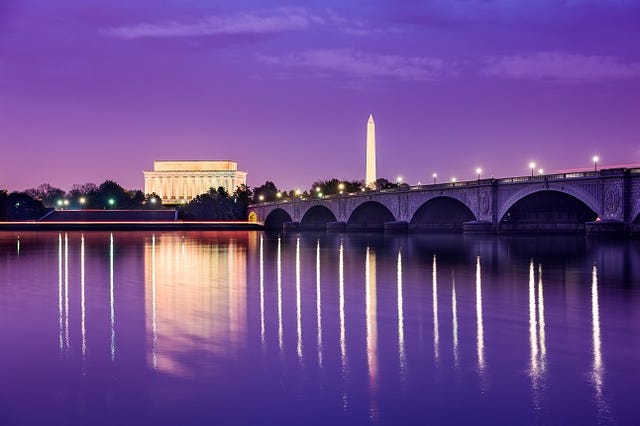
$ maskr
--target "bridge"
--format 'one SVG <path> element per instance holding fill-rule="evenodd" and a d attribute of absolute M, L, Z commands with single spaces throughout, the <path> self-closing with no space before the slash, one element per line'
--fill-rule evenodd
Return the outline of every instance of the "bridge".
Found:
<path fill-rule="evenodd" d="M 444 232 L 486 233 L 535 232 L 640 233 L 640 168 L 609 168 L 600 170 L 502 178 L 492 178 L 414 186 L 402 186 L 392 189 L 305 199 L 300 198 L 249 205 L 249 219 L 261 223 L 268 229 L 359 230 L 398 230 Z"/>

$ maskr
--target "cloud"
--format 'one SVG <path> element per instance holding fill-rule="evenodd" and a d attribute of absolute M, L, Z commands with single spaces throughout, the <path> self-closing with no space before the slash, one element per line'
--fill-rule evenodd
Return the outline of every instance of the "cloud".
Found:
<path fill-rule="evenodd" d="M 347 49 L 315 49 L 294 53 L 283 57 L 267 56 L 261 56 L 257 59 L 264 64 L 291 67 L 309 68 L 318 71 L 347 75 L 353 77 L 368 79 L 393 79 L 409 81 L 424 81 L 437 79 L 443 77 L 445 65 L 442 59 L 418 56 L 405 56 L 369 53 Z"/>
<path fill-rule="evenodd" d="M 224 16 L 211 16 L 192 22 L 182 22 L 174 21 L 155 23 L 144 22 L 129 26 L 109 28 L 105 32 L 111 35 L 125 39 L 152 38 L 185 37 L 216 35 L 265 34 L 308 29 L 315 23 L 322 23 L 322 18 L 313 15 L 301 9 L 280 9 L 270 13 L 250 12 L 233 14 Z"/>
<path fill-rule="evenodd" d="M 613 57 L 607 56 L 572 54 L 552 52 L 541 52 L 533 54 L 509 56 L 490 59 L 486 68 L 482 71 L 486 74 L 499 77 L 518 79 L 551 80 L 564 81 L 574 81 L 583 82 L 635 78 L 640 77 L 640 63 L 623 63 Z"/>

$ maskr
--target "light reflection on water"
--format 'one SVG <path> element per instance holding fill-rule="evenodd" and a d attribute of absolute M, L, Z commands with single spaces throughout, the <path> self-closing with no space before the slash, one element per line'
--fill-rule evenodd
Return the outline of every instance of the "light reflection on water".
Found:
<path fill-rule="evenodd" d="M 496 424 L 563 423 L 586 424 L 632 424 L 635 404 L 626 384 L 640 379 L 636 366 L 640 359 L 640 294 L 633 284 L 640 275 L 627 255 L 625 268 L 611 267 L 606 259 L 619 259 L 616 245 L 596 244 L 586 247 L 571 237 L 564 242 L 509 239 L 478 240 L 455 237 L 307 234 L 279 235 L 248 233 L 57 233 L 20 236 L 20 254 L 16 249 L 17 235 L 1 235 L 0 338 L 18 354 L 16 360 L 6 353 L 3 369 L 7 388 L 24 386 L 19 375 L 9 374 L 21 363 L 29 363 L 29 371 L 40 371 L 42 386 L 29 403 L 47 404 L 49 392 L 58 395 L 53 410 L 62 403 L 75 408 L 80 393 L 86 402 L 104 390 L 112 395 L 108 410 L 119 404 L 142 421 L 166 424 L 176 420 L 159 407 L 181 396 L 180 409 L 197 411 L 203 418 L 253 421 L 310 418 L 318 422 L 399 424 L 427 410 L 436 423 L 488 422 Z M 17 337 L 27 333 L 41 348 L 35 352 Z M 0 392 L 0 397 L 20 407 L 19 393 Z M 422 307 L 431 305 L 433 310 L 421 326 Z M 86 383 L 80 387 L 70 379 L 76 370 Z M 623 249 L 640 259 L 635 242 Z M 143 408 L 158 397 L 157 412 Z M 133 382 L 141 397 L 127 393 Z M 459 410 L 454 402 L 464 400 L 467 410 Z M 557 403 L 571 393 L 571 404 Z M 63 391 L 52 383 L 66 383 Z"/>

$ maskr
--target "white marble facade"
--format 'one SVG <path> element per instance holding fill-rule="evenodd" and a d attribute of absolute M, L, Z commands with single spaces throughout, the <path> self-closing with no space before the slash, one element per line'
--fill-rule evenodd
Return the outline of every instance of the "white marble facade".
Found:
<path fill-rule="evenodd" d="M 160 196 L 164 204 L 177 204 L 189 201 L 198 195 L 208 192 L 210 188 L 216 189 L 222 185 L 231 195 L 239 186 L 246 184 L 246 172 L 237 170 L 237 163 L 230 161 L 154 161 L 154 171 L 144 171 L 145 194 L 155 193 Z"/>

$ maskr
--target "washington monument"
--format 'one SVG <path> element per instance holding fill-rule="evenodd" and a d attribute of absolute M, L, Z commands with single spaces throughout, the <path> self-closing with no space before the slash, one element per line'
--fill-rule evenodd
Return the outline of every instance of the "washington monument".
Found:
<path fill-rule="evenodd" d="M 365 182 L 366 186 L 372 189 L 375 189 L 376 183 L 376 154 L 375 131 L 375 125 L 374 120 L 372 114 L 370 114 L 367 124 L 367 135 L 366 158 L 366 177 Z"/>

